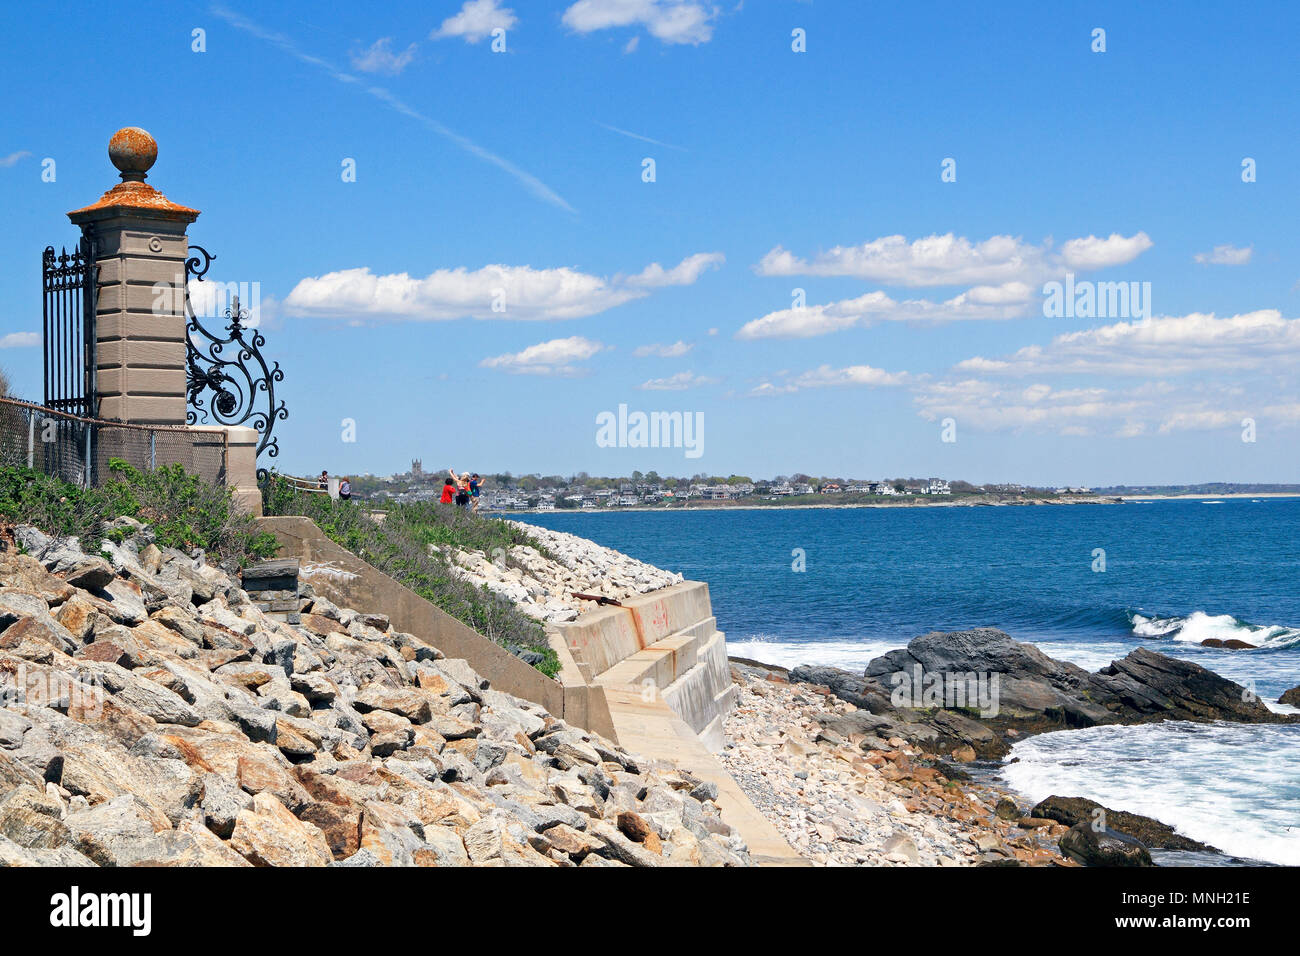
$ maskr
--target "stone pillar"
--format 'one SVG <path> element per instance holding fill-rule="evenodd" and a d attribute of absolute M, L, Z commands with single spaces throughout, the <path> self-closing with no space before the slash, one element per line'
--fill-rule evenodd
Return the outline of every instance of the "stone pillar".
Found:
<path fill-rule="evenodd" d="M 130 126 L 115 133 L 109 144 L 109 157 L 123 180 L 91 205 L 68 213 L 70 220 L 93 238 L 99 274 L 95 332 L 96 344 L 96 390 L 100 400 L 98 417 L 140 424 L 184 424 L 186 415 L 186 364 L 185 263 L 188 247 L 186 229 L 200 211 L 173 203 L 144 181 L 157 156 L 157 144 L 147 131 Z"/>

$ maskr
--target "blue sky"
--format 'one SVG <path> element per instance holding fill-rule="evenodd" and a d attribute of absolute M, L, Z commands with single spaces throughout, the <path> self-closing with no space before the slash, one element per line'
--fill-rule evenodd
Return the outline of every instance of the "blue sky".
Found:
<path fill-rule="evenodd" d="M 64 214 L 95 199 L 116 180 L 104 147 L 117 127 L 141 125 L 160 141 L 150 184 L 202 213 L 189 236 L 218 255 L 213 280 L 258 283 L 268 354 L 282 363 L 290 418 L 279 425 L 282 470 L 393 473 L 420 456 L 427 468 L 556 473 L 920 475 L 1045 484 L 1300 480 L 1300 261 L 1294 40 L 1300 15 L 1293 4 L 1180 4 L 1176 11 L 1103 3 L 897 4 L 780 0 L 716 4 L 691 0 L 485 1 L 314 6 L 141 2 L 131 17 L 95 16 L 96 30 L 53 30 L 37 8 L 12 10 L 0 47 L 10 65 L 0 142 L 0 362 L 20 396 L 40 398 L 39 250 L 76 238 Z M 598 447 L 596 415 L 618 409 L 703 413 L 704 450 Z M 1076 283 L 1150 283 L 1149 311 L 1046 317 L 1043 288 L 1071 272 Z M 504 28 L 505 52 L 493 52 L 492 28 Z M 44 159 L 56 161 L 55 182 L 41 181 Z"/>

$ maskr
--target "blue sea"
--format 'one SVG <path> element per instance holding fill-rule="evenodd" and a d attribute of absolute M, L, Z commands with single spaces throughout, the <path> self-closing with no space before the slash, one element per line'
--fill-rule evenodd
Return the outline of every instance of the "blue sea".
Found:
<path fill-rule="evenodd" d="M 1275 710 L 1280 693 L 1300 684 L 1300 498 L 1236 498 L 1058 506 L 942 507 L 550 513 L 517 516 L 539 525 L 570 532 L 710 585 L 714 610 L 732 654 L 787 666 L 814 662 L 858 671 L 871 659 L 927 631 L 992 626 L 1093 671 L 1140 645 L 1197 662 L 1249 687 Z M 1090 797 L 1112 807 L 1147 814 L 1237 856 L 1300 866 L 1300 728 L 1178 724 L 1094 729 L 1040 735 L 1018 744 L 1000 774 L 1007 786 L 1034 801 L 1052 793 Z M 1259 646 L 1257 650 L 1222 650 L 1199 646 L 1209 637 L 1236 638 Z"/>

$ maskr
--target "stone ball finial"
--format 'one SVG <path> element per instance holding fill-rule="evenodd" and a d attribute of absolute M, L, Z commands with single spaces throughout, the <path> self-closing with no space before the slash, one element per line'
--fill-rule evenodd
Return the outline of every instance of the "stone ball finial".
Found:
<path fill-rule="evenodd" d="M 147 173 L 157 159 L 157 142 L 146 130 L 136 127 L 125 127 L 117 131 L 111 138 L 108 149 L 109 159 L 120 172 L 122 181 L 142 181 L 147 178 Z"/>

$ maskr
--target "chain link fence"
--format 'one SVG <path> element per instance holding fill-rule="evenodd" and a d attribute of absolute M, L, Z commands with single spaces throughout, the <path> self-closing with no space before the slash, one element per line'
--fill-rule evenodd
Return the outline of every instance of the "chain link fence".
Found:
<path fill-rule="evenodd" d="M 109 460 L 122 459 L 143 472 L 174 463 L 216 485 L 226 483 L 229 445 L 227 432 L 221 427 L 189 426 L 146 426 L 84 418 L 14 399 L 0 398 L 0 466 L 32 468 L 82 488 L 100 484 L 110 479 Z"/>

